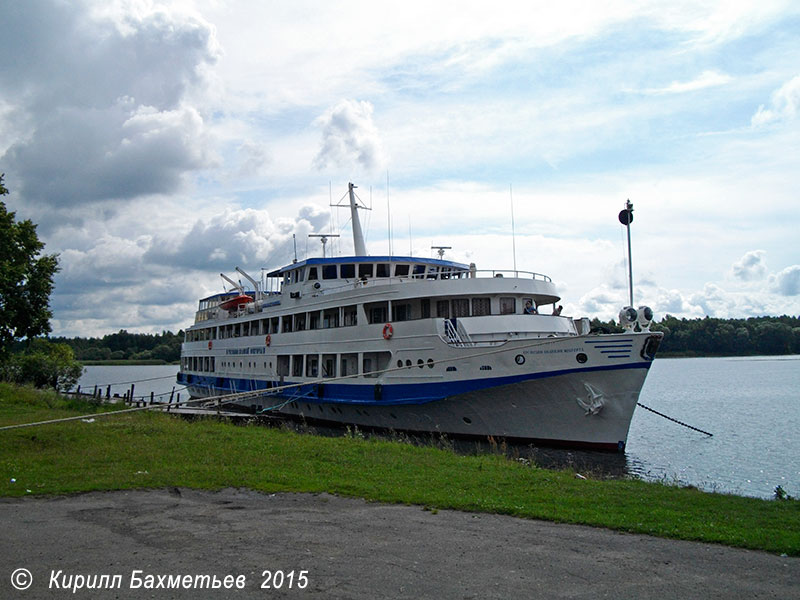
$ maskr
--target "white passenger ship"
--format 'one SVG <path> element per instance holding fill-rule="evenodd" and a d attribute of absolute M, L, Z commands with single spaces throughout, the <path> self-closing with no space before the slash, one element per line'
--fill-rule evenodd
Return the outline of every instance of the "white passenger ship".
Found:
<path fill-rule="evenodd" d="M 572 320 L 554 310 L 560 299 L 550 277 L 532 272 L 479 271 L 473 266 L 440 259 L 366 255 L 352 183 L 349 188 L 355 257 L 310 258 L 269 273 L 260 283 L 245 274 L 254 289 L 217 294 L 201 300 L 194 325 L 187 329 L 178 379 L 197 398 L 254 392 L 239 402 L 248 408 L 293 418 L 407 432 L 436 432 L 458 437 L 504 438 L 510 441 L 618 450 L 625 446 L 632 414 L 662 335 L 649 330 L 650 309 L 638 311 L 639 332 L 633 330 L 638 313 L 628 306 L 620 314 L 628 328 L 623 334 L 590 334 L 588 319 Z"/>

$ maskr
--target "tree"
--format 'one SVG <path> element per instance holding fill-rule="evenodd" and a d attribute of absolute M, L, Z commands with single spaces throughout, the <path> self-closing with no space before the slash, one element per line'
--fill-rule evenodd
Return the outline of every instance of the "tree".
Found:
<path fill-rule="evenodd" d="M 58 269 L 58 255 L 41 255 L 44 245 L 36 235 L 36 225 L 29 220 L 16 222 L 15 213 L 8 211 L 4 203 L 0 201 L 0 362 L 6 360 L 11 345 L 14 341 L 46 334 L 50 331 L 49 319 L 53 316 L 49 304 L 49 298 L 53 288 L 53 278 Z M 9 193 L 3 183 L 4 173 L 0 178 L 0 197 Z"/>
<path fill-rule="evenodd" d="M 15 383 L 23 383 L 32 384 L 37 387 L 50 387 L 58 391 L 67 391 L 74 387 L 84 371 L 81 364 L 74 360 L 74 355 L 70 346 L 62 343 L 53 343 L 48 340 L 40 338 L 32 341 L 25 352 L 13 355 L 4 366 L 4 378 Z"/>

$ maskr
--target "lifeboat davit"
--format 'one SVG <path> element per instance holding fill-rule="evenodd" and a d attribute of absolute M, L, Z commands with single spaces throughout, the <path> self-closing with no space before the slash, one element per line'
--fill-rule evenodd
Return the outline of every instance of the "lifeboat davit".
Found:
<path fill-rule="evenodd" d="M 220 304 L 220 308 L 230 311 L 237 310 L 241 306 L 253 302 L 253 298 L 244 294 L 242 294 L 225 301 Z"/>

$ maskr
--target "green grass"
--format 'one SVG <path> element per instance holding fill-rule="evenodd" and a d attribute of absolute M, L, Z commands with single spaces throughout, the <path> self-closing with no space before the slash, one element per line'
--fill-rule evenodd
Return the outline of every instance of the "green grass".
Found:
<path fill-rule="evenodd" d="M 487 512 L 597 526 L 664 537 L 704 541 L 800 556 L 800 501 L 773 501 L 704 492 L 677 486 L 633 480 L 577 479 L 572 471 L 545 470 L 494 454 L 461 457 L 450 450 L 356 436 L 329 438 L 252 425 L 244 426 L 208 419 L 188 421 L 161 413 L 133 413 L 97 419 L 94 423 L 75 422 L 0 432 L 0 497 L 175 486 L 204 489 L 243 487 L 266 492 L 325 492 L 383 502 L 416 504 L 429 508 Z M 90 404 L 0 384 L 0 425 L 72 416 L 98 408 Z"/>

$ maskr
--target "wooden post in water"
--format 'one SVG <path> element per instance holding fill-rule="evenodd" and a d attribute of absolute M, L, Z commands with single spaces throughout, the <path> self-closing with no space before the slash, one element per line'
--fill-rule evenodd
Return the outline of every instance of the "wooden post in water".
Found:
<path fill-rule="evenodd" d="M 107 400 L 110 399 L 111 393 L 111 385 L 108 385 L 106 391 L 106 398 Z"/>
<path fill-rule="evenodd" d="M 169 403 L 168 402 L 167 412 L 169 412 L 173 401 L 173 399 L 175 392 L 175 388 L 174 385 L 170 394 Z"/>
<path fill-rule="evenodd" d="M 153 405 L 154 401 L 154 393 L 151 389 L 150 398 L 150 405 Z"/>

